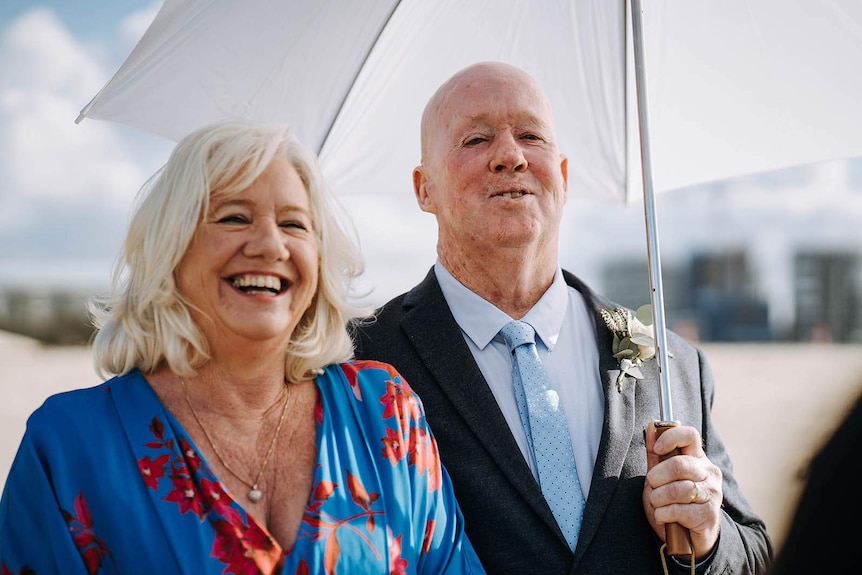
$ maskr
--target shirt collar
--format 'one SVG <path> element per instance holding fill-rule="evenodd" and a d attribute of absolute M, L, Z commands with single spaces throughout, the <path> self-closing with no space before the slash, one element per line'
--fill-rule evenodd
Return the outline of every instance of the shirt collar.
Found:
<path fill-rule="evenodd" d="M 457 324 L 481 351 L 497 336 L 501 328 L 513 319 L 497 307 L 468 289 L 453 276 L 438 259 L 435 264 L 435 273 L 444 296 Z M 560 268 L 558 268 L 551 286 L 521 320 L 530 324 L 549 351 L 553 351 L 559 336 L 567 309 L 568 301 L 567 287 Z"/>

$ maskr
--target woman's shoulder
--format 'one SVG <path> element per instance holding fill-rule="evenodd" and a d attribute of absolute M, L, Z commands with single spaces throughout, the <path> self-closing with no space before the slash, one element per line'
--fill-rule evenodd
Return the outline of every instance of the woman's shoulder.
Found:
<path fill-rule="evenodd" d="M 105 410 L 110 408 L 113 403 L 111 396 L 113 389 L 133 383 L 142 377 L 136 370 L 128 374 L 114 377 L 96 386 L 71 390 L 54 394 L 45 399 L 41 406 L 34 411 L 28 419 L 27 425 L 28 431 L 44 429 L 62 429 L 70 423 L 75 422 L 81 423 L 88 422 L 92 423 L 104 416 Z"/>
<path fill-rule="evenodd" d="M 422 411 L 421 400 L 408 383 L 391 364 L 375 360 L 354 359 L 346 362 L 329 366 L 329 369 L 336 370 L 337 374 L 343 374 L 343 378 L 337 377 L 345 382 L 352 393 L 348 395 L 361 402 L 368 398 L 374 398 L 376 404 L 388 404 L 394 396 L 401 401 L 408 401 Z"/>
<path fill-rule="evenodd" d="M 390 379 L 393 378 L 402 379 L 397 370 L 391 364 L 381 361 L 365 359 L 353 359 L 343 363 L 338 364 L 339 368 L 346 373 L 353 373 L 357 374 L 362 373 L 369 377 L 386 378 Z"/>
<path fill-rule="evenodd" d="M 351 386 L 371 387 L 375 388 L 380 387 L 393 386 L 402 391 L 415 395 L 415 393 L 394 366 L 382 361 L 362 359 L 354 359 L 333 366 L 345 375 L 348 382 Z"/>

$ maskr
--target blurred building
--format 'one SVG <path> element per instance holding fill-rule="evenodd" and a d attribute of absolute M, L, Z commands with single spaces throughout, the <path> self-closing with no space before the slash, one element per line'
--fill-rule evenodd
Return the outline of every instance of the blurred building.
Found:
<path fill-rule="evenodd" d="M 862 313 L 859 308 L 862 303 L 862 267 L 859 254 L 853 253 L 807 251 L 797 253 L 794 259 L 795 327 L 795 340 L 826 342 L 862 342 Z"/>
<path fill-rule="evenodd" d="M 662 282 L 667 327 L 694 341 L 736 342 L 741 341 L 768 341 L 776 339 L 769 325 L 769 304 L 760 297 L 746 253 L 741 251 L 693 254 L 685 266 L 662 266 Z M 607 264 L 603 272 L 603 293 L 618 303 L 634 309 L 649 302 L 650 292 L 647 264 L 641 261 L 619 261 Z"/>
<path fill-rule="evenodd" d="M 773 339 L 769 323 L 768 304 L 758 296 L 758 292 L 746 253 L 741 251 L 731 251 L 712 254 L 695 254 L 691 261 L 688 304 L 696 320 L 700 339 L 707 341 L 768 341 Z"/>
<path fill-rule="evenodd" d="M 38 288 L 8 287 L 0 291 L 0 330 L 28 336 L 49 344 L 64 345 L 82 345 L 88 343 L 94 331 L 89 321 L 86 306 L 90 294 L 84 291 L 66 290 L 55 288 Z"/>
<path fill-rule="evenodd" d="M 692 341 L 730 342 L 801 341 L 826 342 L 862 342 L 862 255 L 849 251 L 808 250 L 797 251 L 792 258 L 792 272 L 786 280 L 792 286 L 794 315 L 793 328 L 776 333 L 769 320 L 770 303 L 762 291 L 748 253 L 740 250 L 693 253 L 681 264 L 663 265 L 662 282 L 667 326 Z M 87 344 L 95 331 L 90 323 L 86 306 L 93 293 L 84 289 L 7 286 L 0 288 L 0 330 L 26 335 L 50 344 L 77 345 Z M 622 305 L 634 309 L 650 302 L 651 291 L 646 259 L 618 259 L 602 265 L 601 284 L 596 286 L 602 294 Z"/>

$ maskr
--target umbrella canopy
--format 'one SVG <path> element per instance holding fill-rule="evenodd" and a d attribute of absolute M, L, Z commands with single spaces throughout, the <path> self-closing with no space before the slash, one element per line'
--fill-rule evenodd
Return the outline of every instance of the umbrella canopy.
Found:
<path fill-rule="evenodd" d="M 336 193 L 411 193 L 411 169 L 419 162 L 419 121 L 424 103 L 445 79 L 462 67 L 481 60 L 502 60 L 526 69 L 546 88 L 556 114 L 560 150 L 569 156 L 570 192 L 576 196 L 620 200 L 640 198 L 642 188 L 629 17 L 626 0 L 436 0 L 383 0 L 356 2 L 349 0 L 166 0 L 149 29 L 116 74 L 83 110 L 80 116 L 120 123 L 176 140 L 208 122 L 232 117 L 292 124 L 298 136 L 320 153 L 324 171 Z M 862 4 L 856 0 L 834 0 L 813 3 L 806 0 L 649 0 L 644 8 L 644 44 L 654 187 L 658 192 L 745 174 L 823 160 L 862 155 L 862 78 L 853 72 L 862 60 Z"/>

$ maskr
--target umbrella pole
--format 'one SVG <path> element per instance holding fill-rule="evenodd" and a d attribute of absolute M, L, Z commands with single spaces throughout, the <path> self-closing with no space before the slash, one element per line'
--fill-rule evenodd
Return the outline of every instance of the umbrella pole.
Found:
<path fill-rule="evenodd" d="M 666 325 L 662 284 L 655 195 L 653 185 L 649 132 L 646 80 L 644 67 L 642 11 L 641 0 L 631 0 L 631 9 L 638 118 L 641 155 L 648 262 L 656 348 L 656 357 L 660 379 L 660 395 L 659 399 L 661 420 L 656 425 L 659 435 L 668 429 L 680 425 L 673 419 L 666 337 Z M 679 524 L 666 524 L 666 541 L 668 554 L 684 557 L 695 561 L 689 531 Z M 666 457 L 679 454 L 679 450 L 674 451 Z"/>
<path fill-rule="evenodd" d="M 662 421 L 673 421 L 671 392 L 670 387 L 669 374 L 666 368 L 668 359 L 666 341 L 666 324 L 661 276 L 661 270 L 655 196 L 653 185 L 649 131 L 648 107 L 643 49 L 643 33 L 640 0 L 631 0 L 635 75 L 641 156 L 647 248 L 653 317 L 656 342 L 656 359 L 658 363 L 660 378 L 660 413 Z"/>

